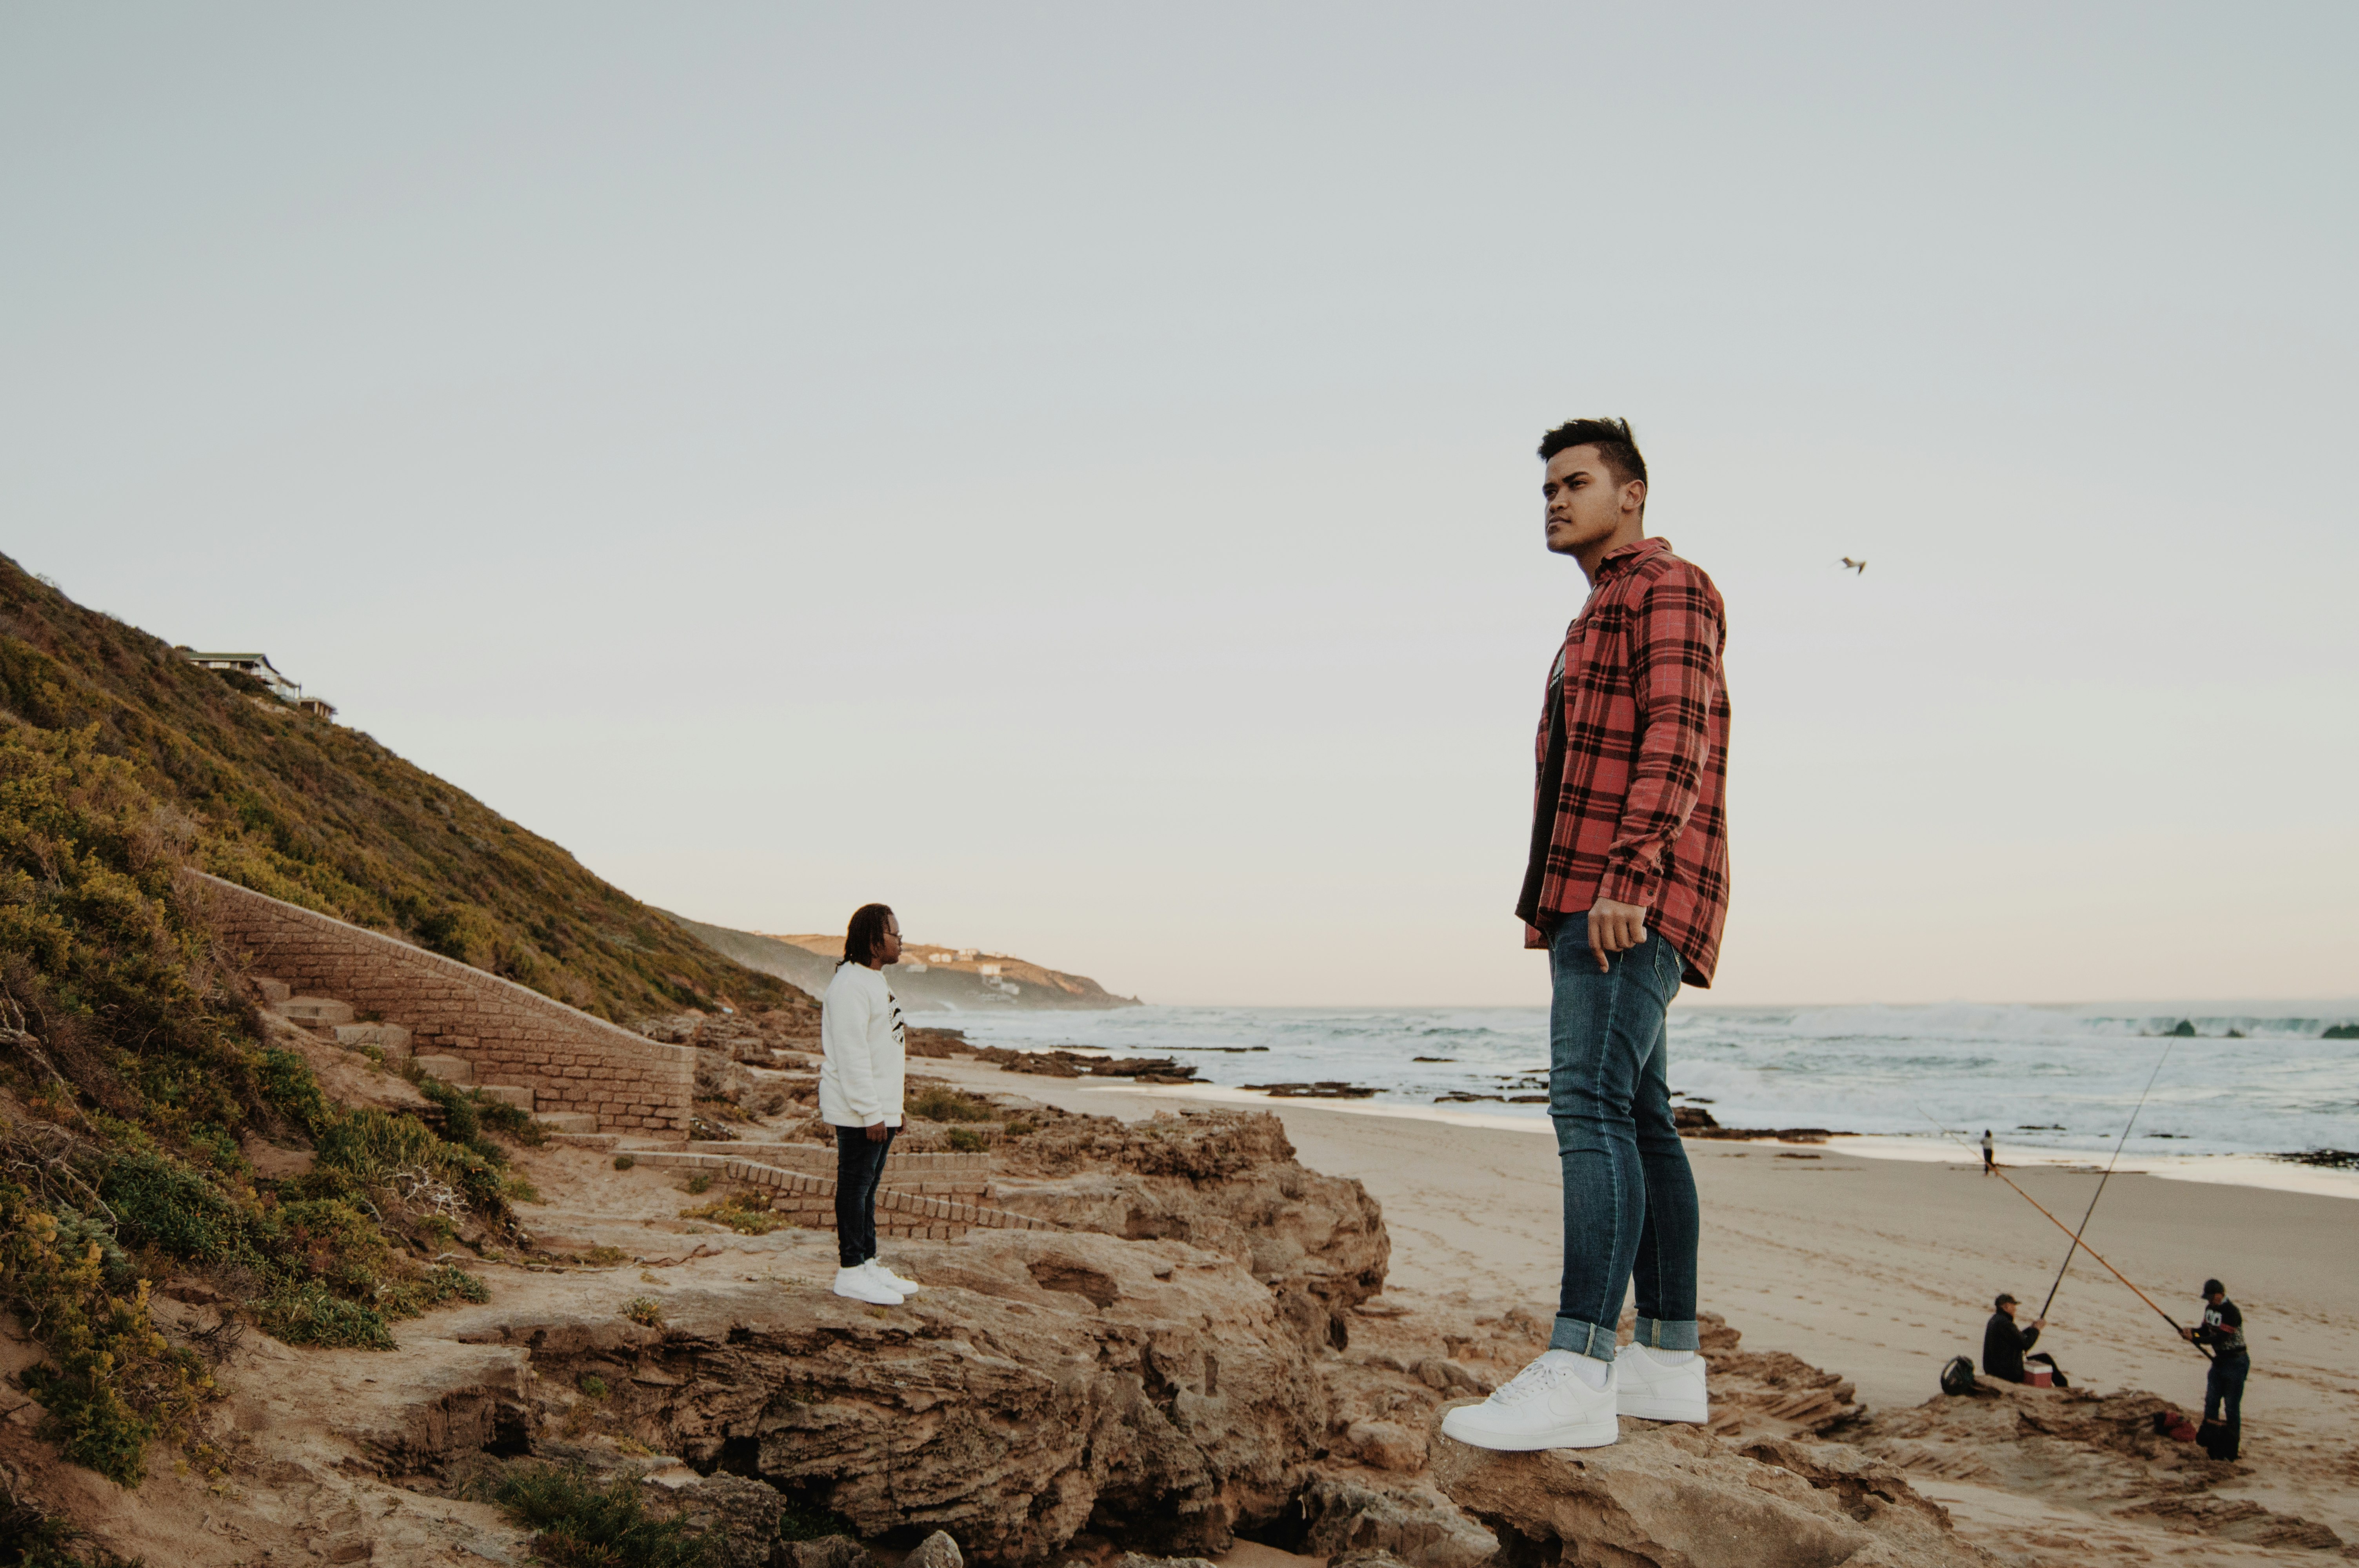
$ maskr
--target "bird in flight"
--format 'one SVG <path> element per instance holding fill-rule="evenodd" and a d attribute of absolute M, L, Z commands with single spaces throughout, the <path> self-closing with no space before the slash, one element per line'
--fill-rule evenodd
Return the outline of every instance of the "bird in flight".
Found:
<path fill-rule="evenodd" d="M 1843 568 L 1854 570 L 1855 574 L 1863 575 L 1867 564 L 1864 559 L 1854 560 L 1848 557 L 1841 557 L 1840 563 Z"/>

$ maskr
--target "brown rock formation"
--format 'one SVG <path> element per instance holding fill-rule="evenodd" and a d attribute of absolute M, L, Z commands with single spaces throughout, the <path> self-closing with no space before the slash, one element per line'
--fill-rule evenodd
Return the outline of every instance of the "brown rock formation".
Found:
<path fill-rule="evenodd" d="M 997 1206 L 1069 1227 L 1133 1239 L 1174 1239 L 1236 1260 L 1277 1294 L 1281 1313 L 1309 1341 L 1341 1347 L 1349 1342 L 1348 1310 L 1381 1290 L 1390 1249 L 1379 1206 L 1357 1181 L 1323 1176 L 1299 1164 L 1278 1119 L 1266 1113 L 1193 1112 L 1127 1124 L 1107 1117 L 1049 1116 L 1032 1135 L 1003 1145 L 992 1199 Z"/>
<path fill-rule="evenodd" d="M 911 1254 L 931 1288 L 899 1310 L 869 1309 L 823 1292 L 830 1260 L 805 1244 L 793 1279 L 711 1283 L 670 1294 L 660 1331 L 634 1325 L 617 1309 L 635 1284 L 615 1280 L 603 1311 L 473 1311 L 464 1339 L 526 1348 L 549 1401 L 538 1419 L 558 1417 L 568 1390 L 592 1377 L 614 1391 L 599 1413 L 615 1431 L 701 1465 L 734 1455 L 773 1484 L 814 1497 L 870 1536 L 909 1526 L 949 1530 L 973 1556 L 991 1561 L 1036 1561 L 1060 1547 L 1097 1512 L 1124 1522 L 1132 1540 L 1167 1551 L 1223 1551 L 1236 1526 L 1276 1519 L 1293 1495 L 1325 1422 L 1323 1392 L 1301 1340 L 1282 1323 L 1271 1292 L 1229 1259 L 1177 1242 L 1132 1243 L 1084 1233 L 979 1232 Z"/>
<path fill-rule="evenodd" d="M 1980 1568 L 1997 1560 L 1955 1537 L 1942 1510 L 1915 1494 L 1897 1470 L 1838 1445 L 1784 1442 L 1759 1443 L 1742 1454 L 1694 1428 L 1624 1421 L 1621 1441 L 1606 1448 L 1505 1454 L 1477 1449 L 1435 1435 L 1433 1475 L 1442 1490 L 1500 1536 L 1506 1568 Z"/>

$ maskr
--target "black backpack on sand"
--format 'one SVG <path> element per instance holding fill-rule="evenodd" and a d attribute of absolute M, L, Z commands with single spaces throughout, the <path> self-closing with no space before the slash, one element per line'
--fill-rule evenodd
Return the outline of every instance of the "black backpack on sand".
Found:
<path fill-rule="evenodd" d="M 1944 1394 L 1955 1396 L 1968 1394 L 1973 1391 L 1976 1384 L 1976 1374 L 1972 1360 L 1963 1355 L 1952 1358 L 1943 1367 L 1940 1379 L 1940 1387 Z"/>

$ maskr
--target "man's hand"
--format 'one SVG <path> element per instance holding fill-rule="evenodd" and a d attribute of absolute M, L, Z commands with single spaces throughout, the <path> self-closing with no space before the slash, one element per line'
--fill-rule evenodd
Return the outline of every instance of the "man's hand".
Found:
<path fill-rule="evenodd" d="M 865 1135 L 868 1141 L 880 1143 L 886 1141 L 888 1135 L 888 1130 L 886 1124 L 881 1121 L 866 1128 Z"/>
<path fill-rule="evenodd" d="M 1607 955 L 1625 951 L 1641 944 L 1646 939 L 1645 924 L 1647 907 L 1600 898 L 1588 914 L 1589 942 L 1602 973 L 1611 969 Z"/>
<path fill-rule="evenodd" d="M 2196 1343 L 2198 1339 L 2198 1330 L 2188 1327 L 2181 1327 L 2180 1332 L 2181 1336 L 2190 1343 Z"/>

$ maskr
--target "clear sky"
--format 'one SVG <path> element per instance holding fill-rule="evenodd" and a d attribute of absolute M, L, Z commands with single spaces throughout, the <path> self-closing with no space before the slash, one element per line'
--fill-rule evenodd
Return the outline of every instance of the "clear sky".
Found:
<path fill-rule="evenodd" d="M 1733 909 L 1716 1000 L 2296 997 L 2359 993 L 2359 559 L 2351 476 L 2359 356 L 2359 13 L 2347 5 L 2216 6 L 594 5 L 10 5 L 0 25 L 0 547 L 85 601 L 179 643 L 261 650 L 373 734 L 666 908 L 757 930 L 836 929 L 860 901 L 893 902 L 912 935 L 1013 950 L 1165 1001 L 1535 1002 L 1546 983 L 1514 920 L 1545 668 L 1583 584 L 1540 544 L 1537 437 L 1573 414 L 1628 415 L 1655 470 L 1649 524 L 1716 577 L 1731 607 Z"/>

